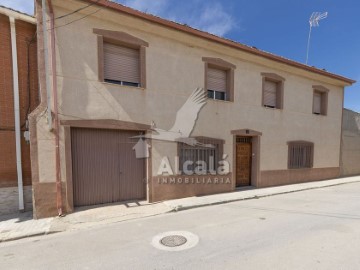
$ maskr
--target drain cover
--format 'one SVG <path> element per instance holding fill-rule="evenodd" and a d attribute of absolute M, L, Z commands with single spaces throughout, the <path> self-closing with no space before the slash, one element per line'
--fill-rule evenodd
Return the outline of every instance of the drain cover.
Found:
<path fill-rule="evenodd" d="M 180 251 L 188 249 L 195 247 L 198 243 L 200 238 L 196 235 L 192 233 L 185 231 L 169 231 L 167 232 L 161 233 L 153 237 L 151 244 L 156 248 L 161 250 L 174 252 L 175 251 Z"/>
<path fill-rule="evenodd" d="M 184 236 L 178 235 L 171 235 L 169 236 L 163 237 L 160 241 L 161 244 L 168 247 L 177 247 L 183 245 L 187 242 L 187 240 Z"/>

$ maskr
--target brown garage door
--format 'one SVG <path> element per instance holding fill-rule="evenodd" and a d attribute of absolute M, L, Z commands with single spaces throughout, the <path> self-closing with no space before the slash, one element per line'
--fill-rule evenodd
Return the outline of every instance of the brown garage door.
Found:
<path fill-rule="evenodd" d="M 145 160 L 136 158 L 133 148 L 138 140 L 129 138 L 140 134 L 140 132 L 94 129 L 75 128 L 71 130 L 72 160 L 74 202 L 74 206 L 81 206 L 117 202 L 126 200 L 143 199 L 146 197 L 145 186 L 146 188 L 145 173 Z"/>

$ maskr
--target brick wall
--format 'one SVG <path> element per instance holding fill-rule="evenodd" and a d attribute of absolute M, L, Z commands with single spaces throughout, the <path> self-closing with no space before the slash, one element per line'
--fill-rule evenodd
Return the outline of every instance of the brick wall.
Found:
<path fill-rule="evenodd" d="M 9 17 L 0 14 L 0 108 L 0 187 L 13 187 L 17 186 L 16 158 L 15 145 L 14 118 L 14 112 L 12 64 L 10 28 Z M 28 43 L 32 38 L 36 31 L 36 26 L 22 21 L 16 21 L 17 44 L 19 76 L 20 106 L 20 110 L 22 130 L 21 138 L 22 142 L 22 157 L 24 185 L 31 185 L 30 147 L 24 140 L 23 135 L 28 108 L 30 112 L 36 108 L 39 103 L 37 66 L 37 55 L 36 40 L 30 45 L 30 71 L 29 69 L 30 81 L 28 78 L 28 55 L 27 51 Z M 28 88 L 30 86 L 30 98 Z"/>

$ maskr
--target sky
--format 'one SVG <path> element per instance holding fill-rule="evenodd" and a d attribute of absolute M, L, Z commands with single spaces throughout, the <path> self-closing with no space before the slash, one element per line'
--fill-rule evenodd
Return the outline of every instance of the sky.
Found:
<path fill-rule="evenodd" d="M 355 85 L 346 88 L 345 97 L 345 107 L 360 112 L 360 17 L 358 13 L 360 9 L 360 0 L 250 0 L 184 0 L 180 1 L 174 0 L 116 0 L 120 3 L 161 17 L 179 22 L 224 37 L 303 63 L 305 62 L 309 29 L 308 21 L 312 12 L 328 12 L 328 17 L 320 22 L 320 26 L 312 29 L 311 43 L 309 57 L 309 65 L 317 67 L 359 81 Z M 33 13 L 33 0 L 0 0 L 0 5 L 7 6 L 31 14 Z"/>

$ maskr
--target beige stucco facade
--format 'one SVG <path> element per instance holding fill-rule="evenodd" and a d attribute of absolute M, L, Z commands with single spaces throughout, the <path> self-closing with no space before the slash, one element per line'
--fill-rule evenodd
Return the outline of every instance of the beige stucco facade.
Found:
<path fill-rule="evenodd" d="M 256 186 L 264 186 L 322 179 L 339 176 L 340 142 L 344 87 L 347 84 L 340 80 L 274 61 L 168 28 L 111 10 L 105 8 L 99 12 L 66 26 L 59 27 L 76 18 L 92 12 L 99 7 L 92 7 L 75 15 L 56 21 L 56 60 L 59 116 L 61 120 L 95 120 L 112 119 L 149 125 L 154 121 L 159 128 L 169 129 L 175 121 L 177 111 L 196 87 L 204 87 L 204 66 L 203 57 L 220 58 L 235 65 L 234 82 L 234 102 L 208 100 L 200 113 L 192 135 L 208 137 L 225 140 L 224 150 L 232 172 L 234 160 L 234 137 L 231 130 L 248 129 L 260 132 L 259 163 L 260 179 Z M 124 32 L 150 43 L 146 50 L 146 89 L 109 84 L 99 81 L 97 35 L 93 33 L 93 28 Z M 54 183 L 56 178 L 54 137 L 53 133 L 48 131 L 46 115 L 39 111 L 33 115 L 37 119 L 36 134 L 31 134 L 36 141 L 35 149 L 38 169 L 35 190 L 38 185 Z M 314 143 L 314 156 L 313 169 L 288 173 L 288 141 L 308 141 Z M 262 107 L 262 75 L 264 73 L 274 73 L 285 78 L 283 110 Z M 155 177 L 162 158 L 168 156 L 173 167 L 174 158 L 177 154 L 177 144 L 158 141 L 152 141 L 149 181 Z M 314 85 L 320 85 L 329 89 L 327 116 L 312 114 Z M 60 133 L 61 179 L 65 186 L 67 181 L 65 130 L 61 125 Z M 55 0 L 53 4 L 56 18 L 80 7 L 82 3 Z M 47 205 L 45 210 L 41 208 L 42 201 L 35 198 L 35 210 L 38 206 L 38 217 L 54 214 L 53 199 Z M 149 184 L 150 193 L 167 192 Z M 67 202 L 68 194 L 64 191 L 63 201 L 68 211 L 72 208 Z M 236 187 L 232 185 L 220 191 L 230 191 Z M 310 178 L 303 180 L 304 175 Z"/>

